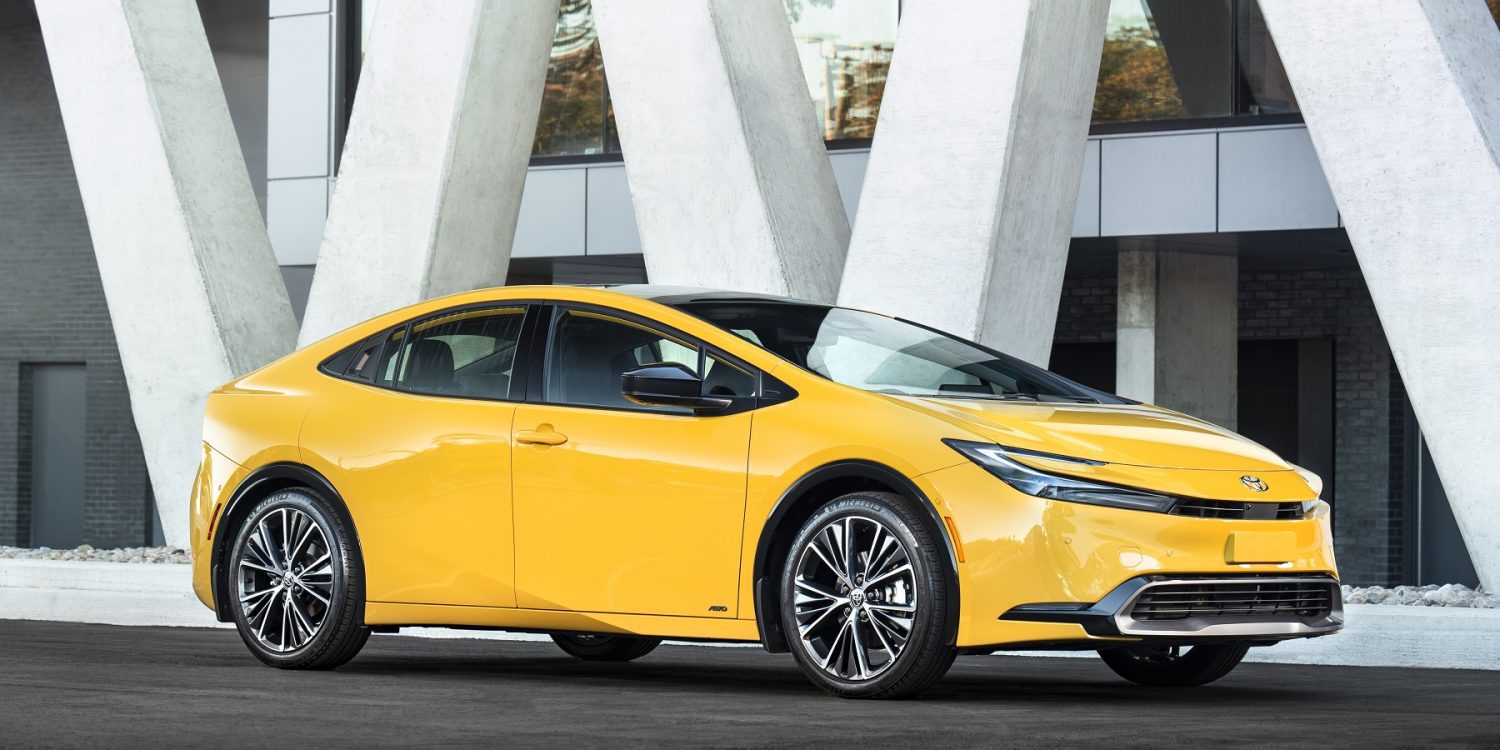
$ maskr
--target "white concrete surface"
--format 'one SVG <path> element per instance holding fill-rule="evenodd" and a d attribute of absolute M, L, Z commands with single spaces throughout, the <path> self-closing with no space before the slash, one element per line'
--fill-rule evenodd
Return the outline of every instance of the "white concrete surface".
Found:
<path fill-rule="evenodd" d="M 134 564 L 21 560 L 0 560 L 0 618 L 94 623 L 137 626 L 233 627 L 217 621 L 191 592 L 191 566 L 175 564 Z M 1500 670 L 1500 610 L 1366 605 L 1346 606 L 1346 628 L 1341 633 L 1323 638 L 1291 641 L 1251 651 L 1248 661 L 1363 666 L 1458 668 Z M 539 641 L 548 639 L 546 635 L 422 627 L 402 629 L 401 634 L 423 637 Z M 1092 656 L 1091 652 L 1025 652 L 1013 652 L 1030 655 Z"/>
<path fill-rule="evenodd" d="M 978 340 L 1040 365 L 1048 361 L 1084 158 L 1086 138 L 1108 5 L 1106 0 L 1059 3 L 1048 0 L 996 0 L 979 4 L 961 0 L 927 0 L 904 7 L 899 38 L 889 74 L 839 297 L 843 304 L 895 314 Z M 961 54 L 954 49 L 955 19 L 963 19 Z"/>
<path fill-rule="evenodd" d="M 28 560 L 0 560 L 0 619 L 21 619 L 143 626 L 228 627 L 217 622 L 213 613 L 198 600 L 192 589 L 190 565 Z"/>
<path fill-rule="evenodd" d="M 1448 0 L 1262 0 L 1261 7 L 1290 79 L 1412 403 L 1477 572 L 1488 588 L 1500 587 L 1500 500 L 1492 470 L 1500 440 L 1500 330 L 1495 320 L 1500 301 L 1500 223 L 1495 220 L 1500 193 L 1500 33 L 1483 2 Z"/>
<path fill-rule="evenodd" d="M 596 0 L 593 5 L 648 276 L 653 283 L 682 284 L 786 295 L 831 302 L 835 297 L 849 236 L 848 224 L 798 58 L 782 0 Z"/>
<path fill-rule="evenodd" d="M 457 0 L 438 4 L 384 2 L 377 7 L 323 241 L 299 340 L 304 345 L 391 309 L 450 293 L 504 283 L 558 10 L 558 0 Z"/>
<path fill-rule="evenodd" d="M 1237 426 L 1238 258 L 1231 254 L 1156 250 L 1153 241 L 1123 240 L 1118 256 L 1116 390 L 1120 395 L 1177 410 L 1233 430 Z"/>
<path fill-rule="evenodd" d="M 173 546 L 188 547 L 188 500 L 199 457 L 204 404 L 209 390 L 291 351 L 297 328 L 268 240 L 196 6 L 192 0 L 103 0 L 94 3 L 42 2 L 37 9 L 108 305 L 166 541 Z"/>

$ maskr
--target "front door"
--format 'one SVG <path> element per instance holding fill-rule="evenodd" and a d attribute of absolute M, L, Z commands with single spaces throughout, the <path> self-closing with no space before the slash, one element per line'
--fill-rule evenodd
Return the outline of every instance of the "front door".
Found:
<path fill-rule="evenodd" d="M 621 395 L 621 373 L 644 364 L 674 360 L 699 370 L 707 389 L 718 395 L 753 397 L 755 378 L 748 372 L 708 353 L 684 337 L 621 317 L 585 310 L 557 310 L 541 388 L 544 402 L 517 407 L 513 451 L 517 600 L 520 607 L 607 613 L 736 617 L 751 411 L 700 417 L 684 409 L 648 408 L 632 404 Z"/>

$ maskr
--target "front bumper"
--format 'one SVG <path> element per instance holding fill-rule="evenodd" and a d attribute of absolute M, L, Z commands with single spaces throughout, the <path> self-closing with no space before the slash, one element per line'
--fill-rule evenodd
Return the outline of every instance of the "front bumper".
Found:
<path fill-rule="evenodd" d="M 1180 641 L 1227 640 L 1275 641 L 1332 634 L 1343 628 L 1343 611 L 1338 582 L 1330 576 L 1262 575 L 1167 576 L 1155 575 L 1131 578 L 1091 605 L 1044 603 L 1018 605 L 1000 616 L 1000 620 L 1078 624 L 1092 637 L 1139 637 L 1144 639 Z"/>
<path fill-rule="evenodd" d="M 1115 618 L 1131 596 L 1148 592 L 1153 581 L 1258 576 L 1309 577 L 1335 585 L 1337 575 L 1327 506 L 1301 519 L 1256 520 L 1193 517 L 1046 500 L 1017 492 L 971 461 L 914 478 L 943 516 L 950 518 L 964 561 L 958 564 L 960 617 L 955 643 L 960 649 L 1011 648 L 1093 648 L 1154 638 L 1234 638 L 1240 632 L 1242 638 L 1265 641 L 1324 634 L 1338 629 L 1334 622 L 1316 620 L 1279 625 L 1265 620 L 1184 622 L 1131 618 Z M 1038 609 L 1038 603 L 1061 603 L 1053 609 L 1072 608 L 1061 613 L 1020 610 L 1022 619 L 1006 615 L 1019 608 Z M 1294 500 L 1268 492 L 1265 502 Z"/>

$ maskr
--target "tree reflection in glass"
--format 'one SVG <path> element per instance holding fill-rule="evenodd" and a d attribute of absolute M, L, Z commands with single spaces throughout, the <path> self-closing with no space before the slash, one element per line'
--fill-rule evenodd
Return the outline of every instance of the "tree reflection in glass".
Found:
<path fill-rule="evenodd" d="M 784 0 L 803 71 L 826 141 L 872 138 L 895 43 L 898 8 L 897 0 Z"/>
<path fill-rule="evenodd" d="M 603 153 L 605 147 L 607 100 L 604 70 L 590 0 L 562 0 L 545 85 L 533 150 L 534 155 L 547 156 Z"/>

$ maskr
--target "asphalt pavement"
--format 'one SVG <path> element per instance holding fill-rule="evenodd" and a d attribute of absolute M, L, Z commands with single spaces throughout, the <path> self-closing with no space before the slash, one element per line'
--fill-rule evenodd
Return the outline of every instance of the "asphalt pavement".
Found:
<path fill-rule="evenodd" d="M 1121 681 L 1097 659 L 981 656 L 960 658 L 946 679 L 917 699 L 877 702 L 841 700 L 821 694 L 803 679 L 789 655 L 769 655 L 758 649 L 668 645 L 632 664 L 585 663 L 567 656 L 550 643 L 433 639 L 378 634 L 352 663 L 332 672 L 286 672 L 265 667 L 251 657 L 233 631 L 109 626 L 0 620 L 0 747 L 107 746 L 301 747 L 507 745 L 742 747 L 826 744 L 916 747 L 1098 746 L 1129 747 L 1282 746 L 1500 746 L 1500 672 L 1246 664 L 1215 685 L 1194 689 L 1146 689 Z"/>

